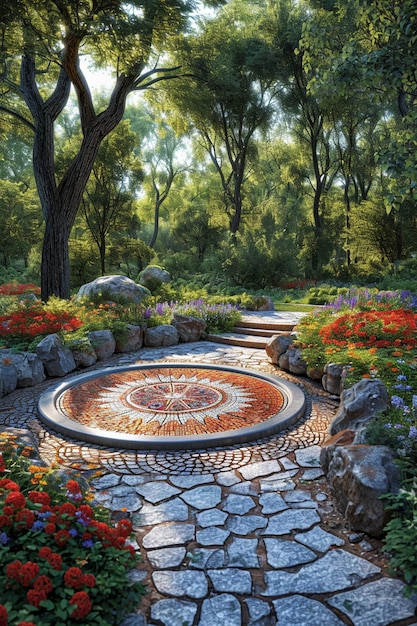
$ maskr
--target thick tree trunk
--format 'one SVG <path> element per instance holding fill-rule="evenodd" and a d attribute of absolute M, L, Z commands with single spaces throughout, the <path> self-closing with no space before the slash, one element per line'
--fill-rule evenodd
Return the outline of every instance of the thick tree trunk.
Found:
<path fill-rule="evenodd" d="M 59 210 L 54 212 L 50 212 L 46 221 L 42 252 L 41 273 L 41 290 L 42 298 L 45 302 L 52 294 L 64 299 L 69 299 L 70 295 L 70 272 L 68 246 L 69 232 L 65 217 Z"/>

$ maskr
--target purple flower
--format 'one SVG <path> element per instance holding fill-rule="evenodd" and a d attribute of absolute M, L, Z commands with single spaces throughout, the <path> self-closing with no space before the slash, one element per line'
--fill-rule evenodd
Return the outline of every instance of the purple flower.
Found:
<path fill-rule="evenodd" d="M 73 538 L 77 536 L 78 535 L 78 531 L 76 529 L 72 528 L 69 531 L 69 533 Z"/>
<path fill-rule="evenodd" d="M 11 540 L 5 532 L 1 532 L 0 535 L 0 545 L 5 545 Z"/>
<path fill-rule="evenodd" d="M 33 524 L 31 528 L 32 531 L 41 531 L 43 530 L 45 526 L 45 522 L 40 520 L 36 520 Z"/>
<path fill-rule="evenodd" d="M 391 404 L 396 408 L 403 408 L 405 405 L 404 399 L 399 396 L 395 395 L 394 394 L 391 398 Z"/>
<path fill-rule="evenodd" d="M 417 426 L 414 426 L 414 425 L 410 427 L 408 436 L 412 439 L 417 440 Z"/>
<path fill-rule="evenodd" d="M 86 548 L 92 548 L 94 545 L 94 541 L 91 539 L 87 539 L 82 542 L 82 546 Z"/>

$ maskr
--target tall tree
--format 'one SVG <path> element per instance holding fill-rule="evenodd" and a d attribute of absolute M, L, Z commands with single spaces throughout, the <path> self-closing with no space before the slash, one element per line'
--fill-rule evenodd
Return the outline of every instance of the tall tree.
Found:
<path fill-rule="evenodd" d="M 178 53 L 175 58 L 185 69 L 188 75 L 181 83 L 170 87 L 170 94 L 182 120 L 191 129 L 196 129 L 198 141 L 208 155 L 220 179 L 223 191 L 225 208 L 230 220 L 230 233 L 235 234 L 240 228 L 243 204 L 243 190 L 248 160 L 256 133 L 267 128 L 272 119 L 274 111 L 273 100 L 276 84 L 278 60 L 274 48 L 264 41 L 254 25 L 254 15 L 260 10 L 253 5 L 250 15 L 244 12 L 244 4 L 232 2 L 215 18 L 205 23 L 199 32 L 182 38 L 178 44 Z"/>
<path fill-rule="evenodd" d="M 0 58 L 2 64 L 0 101 L 1 111 L 19 119 L 33 130 L 33 167 L 45 223 L 41 272 L 42 299 L 47 300 L 52 294 L 68 299 L 70 292 L 70 280 L 68 240 L 92 168 L 102 141 L 121 122 L 127 98 L 133 91 L 144 89 L 162 79 L 173 76 L 173 69 L 160 67 L 152 57 L 154 52 L 164 50 L 169 36 L 179 31 L 185 24 L 185 17 L 192 7 L 191 0 L 89 0 L 85 2 L 53 0 L 6 0 L 2 5 L 0 16 L 1 43 Z M 58 181 L 56 176 L 54 138 L 54 125 L 67 104 L 72 85 L 75 89 L 82 132 L 82 139 L 76 156 Z M 82 54 L 90 54 L 97 64 L 112 66 L 115 77 L 114 87 L 105 108 L 97 110 L 81 64 Z"/>

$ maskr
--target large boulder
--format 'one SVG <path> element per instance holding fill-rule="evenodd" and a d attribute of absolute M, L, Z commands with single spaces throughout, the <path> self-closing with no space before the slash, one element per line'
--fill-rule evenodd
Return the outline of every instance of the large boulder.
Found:
<path fill-rule="evenodd" d="M 76 296 L 76 299 L 86 299 L 90 300 L 98 296 L 102 296 L 103 300 L 112 302 L 125 301 L 130 301 L 136 304 L 140 303 L 147 297 L 151 295 L 149 290 L 145 287 L 136 283 L 131 279 L 122 275 L 102 276 L 88 283 L 81 286 Z"/>
<path fill-rule="evenodd" d="M 43 382 L 46 378 L 43 364 L 36 353 L 24 352 L 14 354 L 10 352 L 8 357 L 15 367 L 16 369 L 18 378 L 17 383 L 18 388 L 30 387 Z"/>
<path fill-rule="evenodd" d="M 76 369 L 76 364 L 72 353 L 70 349 L 64 345 L 60 337 L 55 333 L 43 338 L 36 347 L 36 353 L 42 362 L 48 376 L 53 377 L 61 377 Z"/>
<path fill-rule="evenodd" d="M 279 364 L 279 359 L 288 349 L 292 342 L 293 338 L 290 332 L 285 334 L 274 335 L 269 339 L 265 348 L 268 357 L 271 363 L 275 364 Z"/>
<path fill-rule="evenodd" d="M 200 340 L 204 332 L 206 324 L 203 319 L 191 316 L 174 313 L 173 320 L 171 323 L 177 330 L 180 342 L 192 342 Z"/>
<path fill-rule="evenodd" d="M 280 356 L 278 360 L 278 364 L 280 368 L 293 374 L 297 375 L 306 376 L 307 366 L 306 362 L 302 359 L 302 352 L 297 348 L 292 345 L 290 345 L 287 351 Z"/>
<path fill-rule="evenodd" d="M 95 364 L 97 360 L 97 355 L 88 337 L 69 343 L 69 347 L 72 353 L 74 360 L 76 364 L 77 368 L 84 368 L 89 367 Z"/>
<path fill-rule="evenodd" d="M 335 363 L 329 363 L 325 365 L 325 366 L 322 378 L 322 385 L 324 390 L 333 395 L 341 395 L 342 391 L 342 383 L 344 374 L 346 369 L 346 365 Z"/>
<path fill-rule="evenodd" d="M 389 395 L 383 383 L 378 379 L 370 379 L 364 378 L 349 389 L 343 391 L 339 408 L 330 426 L 330 434 L 333 435 L 342 430 L 347 429 L 352 429 L 358 432 L 359 438 L 361 431 L 365 429 L 368 422 L 378 414 L 389 406 Z"/>
<path fill-rule="evenodd" d="M 385 446 L 371 446 L 358 444 L 340 445 L 337 441 L 324 446 L 321 452 L 320 462 L 338 507 L 352 530 L 360 531 L 376 537 L 381 535 L 389 517 L 380 496 L 386 493 L 397 493 L 400 486 L 400 474 L 394 463 L 394 452 Z"/>
<path fill-rule="evenodd" d="M 88 334 L 88 338 L 91 344 L 94 349 L 98 361 L 105 360 L 109 358 L 114 354 L 116 346 L 116 342 L 114 338 L 113 333 L 109 330 L 98 330 L 96 331 L 90 331 Z"/>
<path fill-rule="evenodd" d="M 144 336 L 144 345 L 148 347 L 153 347 L 170 346 L 175 345 L 179 343 L 179 335 L 177 330 L 173 325 L 164 324 L 151 328 L 145 329 Z"/>
<path fill-rule="evenodd" d="M 123 336 L 116 338 L 116 342 L 115 351 L 119 353 L 123 353 L 130 352 L 138 350 L 142 347 L 143 343 L 143 329 L 139 326 L 131 324 L 127 324 Z"/>
<path fill-rule="evenodd" d="M 171 281 L 171 277 L 168 271 L 156 265 L 148 265 L 139 275 L 139 282 L 146 287 L 152 288 L 159 283 L 168 283 Z"/>
<path fill-rule="evenodd" d="M 18 373 L 16 367 L 9 357 L 1 355 L 3 351 L 0 351 L 0 397 L 1 397 L 10 393 L 16 389 L 18 382 Z"/>

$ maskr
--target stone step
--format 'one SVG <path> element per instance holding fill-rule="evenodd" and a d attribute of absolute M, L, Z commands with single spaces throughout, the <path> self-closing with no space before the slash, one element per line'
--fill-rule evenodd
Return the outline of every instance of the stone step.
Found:
<path fill-rule="evenodd" d="M 222 334 L 210 334 L 205 337 L 205 340 L 215 343 L 258 349 L 265 349 L 270 337 L 266 337 L 237 333 L 224 333 Z"/>
<path fill-rule="evenodd" d="M 263 337 L 267 337 L 269 338 L 275 335 L 283 334 L 287 334 L 289 332 L 288 329 L 277 328 L 271 329 L 256 328 L 247 326 L 243 326 L 239 325 L 240 326 L 234 326 L 233 333 L 247 335 Z"/>
<path fill-rule="evenodd" d="M 238 322 L 237 326 L 240 328 L 250 329 L 267 330 L 272 332 L 272 334 L 279 331 L 283 332 L 284 331 L 288 332 L 293 330 L 295 323 L 288 321 L 269 321 L 260 319 L 248 318 L 244 318 Z"/>

